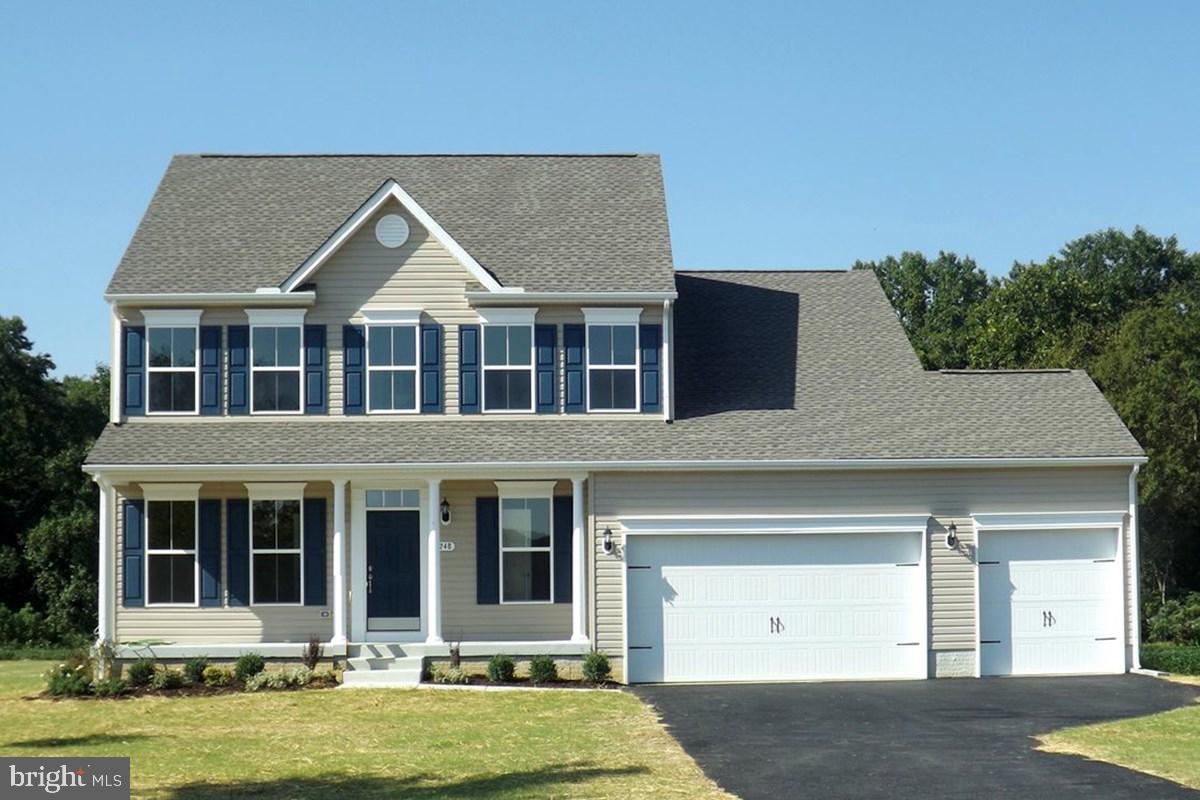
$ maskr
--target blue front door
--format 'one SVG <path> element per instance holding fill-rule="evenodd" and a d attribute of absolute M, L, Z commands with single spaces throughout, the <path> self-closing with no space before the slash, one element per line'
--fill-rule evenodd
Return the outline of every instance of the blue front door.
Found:
<path fill-rule="evenodd" d="M 420 626 L 420 604 L 421 588 L 419 511 L 369 510 L 367 514 L 367 613 L 369 630 L 417 630 Z"/>

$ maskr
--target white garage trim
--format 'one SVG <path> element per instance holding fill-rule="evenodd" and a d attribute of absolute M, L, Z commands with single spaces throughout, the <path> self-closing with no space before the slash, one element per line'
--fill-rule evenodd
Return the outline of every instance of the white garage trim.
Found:
<path fill-rule="evenodd" d="M 695 516 L 687 515 L 624 517 L 621 521 L 627 535 L 688 535 L 737 533 L 776 534 L 884 533 L 925 532 L 931 514 L 915 515 L 849 515 L 793 516 L 756 515 L 728 516 Z"/>
<path fill-rule="evenodd" d="M 1120 511 L 1040 513 L 974 513 L 970 515 L 974 523 L 976 541 L 974 602 L 975 610 L 975 677 L 982 677 L 982 642 L 980 554 L 982 550 L 982 534 L 989 531 L 1088 530 L 1107 529 L 1116 531 L 1116 556 L 1118 567 L 1120 595 L 1122 652 L 1128 648 L 1128 604 L 1126 596 L 1125 577 L 1126 556 L 1124 542 L 1125 510 Z"/>

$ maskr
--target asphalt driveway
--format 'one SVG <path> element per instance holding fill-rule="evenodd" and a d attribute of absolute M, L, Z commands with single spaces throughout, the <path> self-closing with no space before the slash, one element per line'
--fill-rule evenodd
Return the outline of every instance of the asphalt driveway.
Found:
<path fill-rule="evenodd" d="M 1192 702 L 1200 689 L 1141 676 L 936 680 L 907 682 L 635 687 L 635 693 L 658 709 L 672 733 L 717 784 L 744 798 L 909 798 L 962 800 L 976 796 L 1063 800 L 1067 798 L 1199 798 L 1200 794 L 1172 783 L 1110 765 L 1079 758 L 1035 751 L 1034 736 L 1064 727 L 1160 712 Z"/>

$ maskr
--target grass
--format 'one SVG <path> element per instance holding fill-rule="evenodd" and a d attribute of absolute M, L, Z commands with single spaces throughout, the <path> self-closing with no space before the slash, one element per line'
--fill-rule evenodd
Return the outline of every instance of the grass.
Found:
<path fill-rule="evenodd" d="M 1065 729 L 1040 737 L 1041 749 L 1051 752 L 1077 755 L 1122 766 L 1126 768 L 1161 777 L 1200 790 L 1200 703 L 1193 705 L 1149 716 Z M 1200 677 L 1175 679 L 1185 683 L 1200 684 Z"/>
<path fill-rule="evenodd" d="M 620 797 L 726 798 L 658 723 L 652 711 L 626 692 L 456 692 L 429 690 L 320 690 L 191 698 L 146 697 L 113 701 L 24 699 L 42 689 L 41 675 L 50 662 L 0 662 L 0 753 L 7 755 L 131 756 L 133 796 L 185 798 L 270 797 L 306 798 L 331 796 L 431 798 Z"/>

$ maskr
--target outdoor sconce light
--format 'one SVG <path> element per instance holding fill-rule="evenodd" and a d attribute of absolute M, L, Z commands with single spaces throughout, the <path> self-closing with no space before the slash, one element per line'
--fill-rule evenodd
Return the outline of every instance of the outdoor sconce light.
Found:
<path fill-rule="evenodd" d="M 606 527 L 604 531 L 602 546 L 605 554 L 610 555 L 613 553 L 614 547 L 611 528 Z"/>
<path fill-rule="evenodd" d="M 440 514 L 441 524 L 446 525 L 450 524 L 451 520 L 451 514 L 450 505 L 447 500 L 443 498 L 440 504 Z"/>
<path fill-rule="evenodd" d="M 955 523 L 951 523 L 948 529 L 945 540 L 946 547 L 951 550 L 956 549 L 959 543 L 957 532 L 957 527 Z"/>

